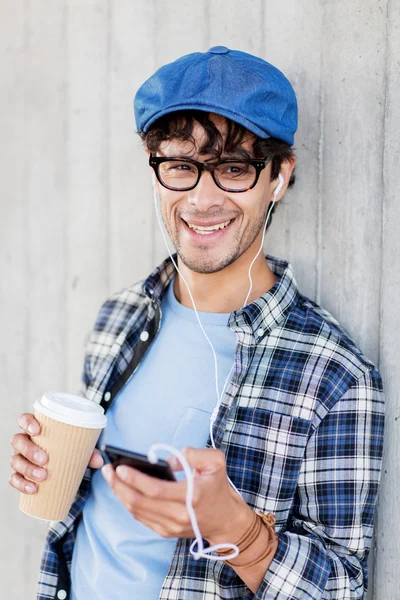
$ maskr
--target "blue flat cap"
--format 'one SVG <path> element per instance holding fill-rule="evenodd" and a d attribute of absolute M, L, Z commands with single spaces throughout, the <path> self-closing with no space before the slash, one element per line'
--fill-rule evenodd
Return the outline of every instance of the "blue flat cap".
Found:
<path fill-rule="evenodd" d="M 174 111 L 192 109 L 219 114 L 240 124 L 261 138 L 275 137 L 293 146 L 298 120 L 298 115 L 296 95 L 290 83 L 280 70 L 258 57 L 241 51 L 231 50 L 224 46 L 214 46 L 207 52 L 191 53 L 161 67 L 141 85 L 134 98 L 134 112 L 138 132 L 147 132 L 152 124 L 162 116 Z"/>

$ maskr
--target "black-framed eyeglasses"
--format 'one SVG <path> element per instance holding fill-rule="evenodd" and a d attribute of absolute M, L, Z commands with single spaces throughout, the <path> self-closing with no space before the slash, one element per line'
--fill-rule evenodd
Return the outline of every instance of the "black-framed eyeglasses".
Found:
<path fill-rule="evenodd" d="M 204 170 L 210 171 L 216 185 L 224 191 L 236 193 L 252 189 L 257 183 L 261 172 L 266 166 L 272 157 L 260 159 L 246 159 L 240 160 L 224 159 L 212 164 L 208 164 L 187 158 L 183 159 L 176 157 L 157 157 L 150 153 L 149 164 L 154 170 L 158 181 L 166 188 L 175 191 L 189 191 L 196 187 Z"/>

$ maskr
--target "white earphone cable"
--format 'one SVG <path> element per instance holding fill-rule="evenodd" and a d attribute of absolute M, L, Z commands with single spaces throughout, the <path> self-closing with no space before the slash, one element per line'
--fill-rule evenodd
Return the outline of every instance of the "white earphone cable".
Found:
<path fill-rule="evenodd" d="M 164 450 L 170 452 L 178 458 L 184 470 L 187 482 L 187 489 L 186 504 L 195 536 L 195 541 L 191 544 L 190 551 L 196 560 L 202 557 L 211 560 L 230 560 L 239 555 L 239 549 L 235 544 L 229 543 L 218 544 L 205 549 L 192 502 L 193 496 L 193 474 L 187 461 L 181 452 L 168 444 L 153 444 L 148 451 L 148 458 L 150 462 L 157 462 L 156 450 Z M 220 394 L 219 392 L 218 377 L 218 364 L 215 350 L 200 320 L 194 300 L 189 285 L 179 269 L 177 264 L 170 251 L 166 237 L 163 228 L 157 205 L 157 197 L 156 182 L 154 174 L 152 173 L 155 209 L 158 222 L 167 251 L 172 262 L 176 270 L 180 276 L 186 287 L 193 306 L 198 323 L 211 349 L 213 354 L 215 373 L 215 380 L 217 399 L 217 403 L 214 408 L 210 420 L 210 436 L 212 445 L 215 450 L 215 445 L 213 433 L 213 427 L 227 385 L 235 365 L 235 362 L 230 369 Z M 248 272 L 250 287 L 242 308 L 246 305 L 252 290 L 252 285 L 251 270 L 254 263 L 261 251 L 263 247 L 265 235 L 270 215 L 276 201 L 276 197 L 284 183 L 284 179 L 279 172 L 279 182 L 277 187 L 274 192 L 274 198 L 267 213 L 260 248 L 250 264 Z M 233 554 L 224 557 L 212 555 L 210 553 L 223 548 L 232 548 Z M 228 481 L 235 491 L 241 496 L 240 492 L 228 477 Z M 198 550 L 194 550 L 196 543 Z"/>

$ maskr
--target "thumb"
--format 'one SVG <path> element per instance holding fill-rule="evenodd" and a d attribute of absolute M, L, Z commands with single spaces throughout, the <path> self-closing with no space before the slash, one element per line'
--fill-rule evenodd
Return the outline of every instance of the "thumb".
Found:
<path fill-rule="evenodd" d="M 95 448 L 90 459 L 88 466 L 95 469 L 103 467 L 104 461 L 99 450 Z"/>
<path fill-rule="evenodd" d="M 187 447 L 181 451 L 191 468 L 196 470 L 200 474 L 209 474 L 226 469 L 225 455 L 220 449 L 202 449 Z M 174 470 L 182 470 L 179 460 L 175 457 L 170 457 L 169 462 Z M 174 467 L 176 463 L 177 468 Z"/>

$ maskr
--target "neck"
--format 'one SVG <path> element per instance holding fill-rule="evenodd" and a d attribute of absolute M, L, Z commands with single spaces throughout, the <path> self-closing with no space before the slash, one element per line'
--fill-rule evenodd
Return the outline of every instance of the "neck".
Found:
<path fill-rule="evenodd" d="M 208 274 L 196 273 L 187 268 L 178 257 L 178 266 L 189 286 L 198 311 L 218 313 L 230 313 L 242 307 L 249 290 L 250 284 L 248 273 L 249 266 L 256 253 L 253 248 L 254 243 L 238 260 L 219 272 Z M 279 278 L 271 271 L 262 251 L 254 263 L 251 272 L 253 282 L 252 291 L 248 299 L 247 304 L 252 302 L 270 290 Z M 182 305 L 189 308 L 193 307 L 187 288 L 181 277 L 177 274 L 175 280 L 174 288 L 175 296 Z"/>

